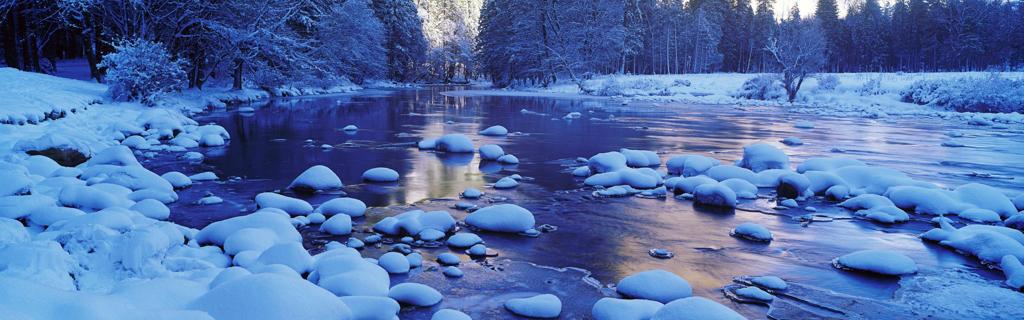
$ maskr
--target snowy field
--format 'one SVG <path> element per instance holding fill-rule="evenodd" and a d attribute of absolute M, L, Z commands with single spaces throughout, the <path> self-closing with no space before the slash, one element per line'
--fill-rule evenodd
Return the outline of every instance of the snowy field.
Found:
<path fill-rule="evenodd" d="M 683 102 L 699 104 L 748 105 L 772 105 L 785 106 L 793 112 L 827 115 L 879 118 L 891 116 L 924 116 L 960 119 L 967 122 L 1015 124 L 1024 123 L 1024 116 L 1018 113 L 996 114 L 954 112 L 940 106 L 915 104 L 902 101 L 901 94 L 919 80 L 932 80 L 961 82 L 987 78 L 994 75 L 1003 79 L 1024 80 L 1024 72 L 1003 72 L 996 74 L 981 72 L 950 72 L 946 73 L 854 73 L 820 74 L 805 80 L 796 100 L 793 104 L 784 101 L 784 93 L 781 89 L 768 99 L 747 99 L 740 94 L 745 81 L 766 74 L 730 74 L 726 73 L 667 75 L 600 75 L 582 83 L 587 92 L 583 92 L 577 84 L 563 79 L 558 83 L 545 88 L 532 88 L 528 87 L 502 90 L 490 94 L 530 95 L 535 96 L 561 96 L 586 95 L 608 97 L 627 103 L 633 101 L 656 102 Z M 832 84 L 833 88 L 824 88 L 820 85 L 822 77 L 833 77 L 838 81 Z M 476 94 L 489 94 L 484 89 Z"/>
<path fill-rule="evenodd" d="M 886 318 L 909 314 L 940 319 L 955 311 L 957 316 L 1019 318 L 1024 284 L 1024 193 L 1008 194 L 983 182 L 946 186 L 848 157 L 827 154 L 790 156 L 804 141 L 798 138 L 764 142 L 765 137 L 751 138 L 730 155 L 677 147 L 656 152 L 601 144 L 601 151 L 565 159 L 542 159 L 544 151 L 512 143 L 519 138 L 545 139 L 546 130 L 618 122 L 598 110 L 514 109 L 507 125 L 473 123 L 472 116 L 448 115 L 451 100 L 412 101 L 441 109 L 427 128 L 412 135 L 361 124 L 312 128 L 301 136 L 253 142 L 231 134 L 247 130 L 196 121 L 207 109 L 224 111 L 225 103 L 266 99 L 263 91 L 190 91 L 161 98 L 154 107 L 108 101 L 103 85 L 0 68 L 0 81 L 17 85 L 0 87 L 0 105 L 7 121 L 0 128 L 0 248 L 0 319 L 395 319 L 400 314 L 430 314 L 429 320 L 471 319 L 453 306 L 490 308 L 473 315 L 478 319 L 502 318 L 685 319 L 743 319 L 764 309 L 734 310 L 738 304 L 764 305 L 817 289 L 773 275 L 743 276 L 727 284 L 660 268 L 632 271 L 588 292 L 603 298 L 587 300 L 557 290 L 491 296 L 492 291 L 481 290 L 453 304 L 462 277 L 471 278 L 482 269 L 467 259 L 517 255 L 501 245 L 587 231 L 586 219 L 554 226 L 550 211 L 570 211 L 568 206 L 537 210 L 513 194 L 551 190 L 533 187 L 534 180 L 557 179 L 572 185 L 571 195 L 617 210 L 614 198 L 690 203 L 701 206 L 793 221 L 788 228 L 777 222 L 746 222 L 716 233 L 723 239 L 766 246 L 798 240 L 805 226 L 834 220 L 820 212 L 849 212 L 842 218 L 898 228 L 905 224 L 928 226 L 919 234 L 856 233 L 883 249 L 853 249 L 846 243 L 823 263 L 807 248 L 771 256 L 793 256 L 842 275 L 894 280 L 907 287 L 900 301 L 829 294 L 817 316 Z M 223 176 L 211 171 L 151 171 L 149 159 L 170 158 L 169 167 L 193 168 L 232 144 L 283 144 L 293 140 L 302 146 L 282 153 L 314 159 L 354 149 L 359 161 L 386 161 L 374 153 L 392 150 L 430 157 L 425 170 L 409 172 L 402 164 L 364 168 L 327 162 L 305 168 L 288 183 L 243 195 L 246 206 L 222 207 L 240 215 L 192 228 L 168 221 L 172 215 L 187 216 L 195 212 L 181 212 L 180 194 L 191 194 L 196 185 L 215 188 L 188 205 L 195 208 L 236 202 L 241 185 L 261 186 L 242 174 Z M 898 91 L 916 80 L 913 75 L 842 75 L 836 91 L 820 92 L 812 80 L 796 108 L 836 114 L 950 115 L 947 111 L 898 102 Z M 749 74 L 610 78 L 591 79 L 594 89 L 628 101 L 760 104 L 731 96 Z M 422 186 L 425 191 L 444 189 L 453 204 L 409 203 L 391 209 L 394 215 L 367 217 L 381 209 L 345 194 L 365 189 L 385 195 L 400 189 L 399 180 L 445 173 L 470 164 L 498 166 L 487 175 L 501 177 L 485 183 L 482 172 L 456 172 L 457 177 L 475 179 L 476 187 L 459 188 Z M 934 276 L 947 262 L 925 259 L 927 250 L 948 250 L 971 266 L 993 267 L 996 280 Z M 691 251 L 712 252 L 705 259 L 730 248 L 689 244 L 673 251 L 655 247 L 641 255 L 666 264 L 696 261 Z M 46 157 L 25 154 L 49 149 L 74 150 L 89 160 L 79 163 L 58 163 Z M 237 122 L 268 111 L 244 105 L 230 111 Z M 429 273 L 445 281 L 439 286 L 410 281 L 405 275 Z M 1020 123 L 1018 115 L 967 115 L 998 123 Z M 579 92 L 572 85 L 558 85 L 543 93 L 568 97 Z M 323 100 L 331 111 L 346 101 L 355 110 L 368 101 Z M 236 162 L 274 161 L 276 154 L 262 152 Z M 880 76 L 877 94 L 863 95 L 861 87 Z M 315 117 L 349 122 L 348 116 L 312 112 Z M 373 143 L 371 137 L 402 137 L 403 143 Z M 539 166 L 556 167 L 547 176 L 527 170 Z M 811 131 L 816 123 L 796 122 L 790 126 Z M 325 140 L 340 136 L 360 138 L 338 144 Z M 426 113 L 412 110 L 399 115 L 419 119 Z M 304 125 L 300 120 L 268 131 Z M 304 200 L 319 196 L 332 198 L 320 203 Z M 708 292 L 709 281 L 725 288 Z M 372 114 L 369 119 L 387 119 L 390 114 Z M 956 301 L 960 292 L 976 300 Z M 720 293 L 737 304 L 723 304 Z M 629 133 L 647 129 L 639 123 Z M 308 138 L 326 132 L 322 141 Z M 927 77 L 961 77 L 960 73 Z"/>

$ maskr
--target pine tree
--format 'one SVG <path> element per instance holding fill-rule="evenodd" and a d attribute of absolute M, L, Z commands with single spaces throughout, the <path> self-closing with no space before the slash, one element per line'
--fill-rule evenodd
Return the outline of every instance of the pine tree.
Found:
<path fill-rule="evenodd" d="M 418 78 L 421 66 L 425 58 L 427 47 L 427 43 L 422 30 L 422 22 L 418 15 L 415 3 L 411 0 L 373 0 L 373 10 L 384 26 L 386 36 L 385 41 L 387 51 L 388 77 L 400 81 L 414 81 Z"/>
<path fill-rule="evenodd" d="M 826 65 L 826 69 L 833 70 L 837 70 L 840 63 L 839 58 L 840 48 L 842 33 L 842 28 L 838 14 L 838 8 L 835 0 L 818 0 L 815 12 L 815 16 L 820 23 L 824 33 L 826 44 L 828 61 Z"/>

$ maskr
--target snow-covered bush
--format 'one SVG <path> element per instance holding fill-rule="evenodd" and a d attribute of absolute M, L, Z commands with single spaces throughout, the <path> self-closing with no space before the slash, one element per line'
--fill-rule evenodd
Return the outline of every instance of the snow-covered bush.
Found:
<path fill-rule="evenodd" d="M 881 83 L 881 78 L 872 78 L 863 84 L 862 87 L 857 90 L 858 94 L 862 96 L 881 95 L 887 92 L 882 88 Z"/>
<path fill-rule="evenodd" d="M 624 79 L 616 77 L 611 77 L 603 81 L 602 85 L 595 91 L 595 95 L 604 96 L 663 96 L 669 94 L 666 84 L 656 79 L 646 77 L 632 78 L 628 78 Z"/>
<path fill-rule="evenodd" d="M 777 75 L 762 75 L 746 80 L 738 91 L 733 94 L 733 97 L 757 100 L 776 100 L 785 96 L 785 92 Z"/>
<path fill-rule="evenodd" d="M 901 98 L 904 102 L 945 107 L 961 112 L 988 112 L 992 113 L 1007 112 L 1024 112 L 1024 80 L 1005 79 L 995 75 L 983 79 L 971 78 L 965 78 L 949 80 L 919 80 L 901 92 Z"/>
<path fill-rule="evenodd" d="M 119 43 L 114 45 L 115 51 L 104 56 L 100 66 L 106 69 L 106 81 L 109 85 L 109 91 L 113 99 L 127 101 L 141 101 L 145 103 L 151 103 L 158 97 L 163 94 L 183 89 L 187 83 L 187 79 L 185 71 L 186 62 L 171 55 L 163 44 L 140 39 L 136 39 Z"/>
<path fill-rule="evenodd" d="M 687 87 L 691 86 L 691 82 L 689 80 L 685 79 L 677 79 L 673 81 L 673 86 L 677 86 Z"/>
<path fill-rule="evenodd" d="M 839 78 L 832 74 L 821 74 L 817 76 L 818 84 L 817 90 L 822 91 L 833 91 L 839 86 L 840 82 Z"/>

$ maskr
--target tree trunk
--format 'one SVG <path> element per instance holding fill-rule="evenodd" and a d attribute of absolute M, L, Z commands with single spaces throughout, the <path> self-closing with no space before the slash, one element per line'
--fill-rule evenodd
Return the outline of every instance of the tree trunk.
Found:
<path fill-rule="evenodd" d="M 233 76 L 233 90 L 242 90 L 242 82 L 244 61 L 241 59 L 236 59 L 235 64 L 236 64 Z"/>

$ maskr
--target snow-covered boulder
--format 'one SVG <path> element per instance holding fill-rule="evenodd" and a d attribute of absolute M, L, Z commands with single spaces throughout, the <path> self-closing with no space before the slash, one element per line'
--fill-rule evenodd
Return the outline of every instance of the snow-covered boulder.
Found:
<path fill-rule="evenodd" d="M 317 165 L 307 169 L 294 179 L 288 188 L 297 191 L 310 193 L 320 191 L 341 189 L 343 185 L 339 177 L 328 167 L 321 165 Z"/>
<path fill-rule="evenodd" d="M 1017 290 L 1024 288 L 1024 264 L 1022 264 L 1020 259 L 1012 255 L 1006 255 L 1001 260 L 1000 267 L 1003 271 L 1006 278 L 1005 284 L 1008 286 Z"/>
<path fill-rule="evenodd" d="M 848 158 L 839 157 L 829 158 L 815 157 L 817 158 L 809 158 L 799 165 L 797 167 L 797 173 L 804 173 L 810 171 L 829 171 L 848 166 L 865 166 L 866 164 L 859 160 Z"/>
<path fill-rule="evenodd" d="M 794 199 L 800 198 L 806 195 L 811 185 L 810 181 L 805 175 L 794 173 L 787 173 L 779 176 L 776 189 L 778 197 Z"/>
<path fill-rule="evenodd" d="M 771 302 L 775 297 L 771 294 L 755 286 L 746 286 L 748 287 L 739 288 L 733 292 L 739 297 L 752 300 L 764 302 Z"/>
<path fill-rule="evenodd" d="M 640 299 L 627 299 L 607 298 L 599 299 L 592 307 L 591 313 L 594 320 L 649 320 L 659 309 L 663 307 L 662 303 L 656 301 Z"/>
<path fill-rule="evenodd" d="M 336 198 L 328 201 L 318 206 L 314 212 L 322 214 L 329 217 L 338 214 L 344 214 L 353 217 L 360 217 L 364 215 L 367 207 L 362 201 L 354 198 L 348 198 L 345 197 L 341 198 Z"/>
<path fill-rule="evenodd" d="M 366 170 L 362 175 L 363 181 L 374 182 L 394 182 L 398 181 L 400 176 L 398 172 L 392 169 L 383 167 L 377 167 Z"/>
<path fill-rule="evenodd" d="M 470 316 L 460 311 L 452 309 L 441 309 L 433 314 L 430 320 L 473 320 Z"/>
<path fill-rule="evenodd" d="M 295 242 L 285 242 L 273 246 L 263 251 L 257 259 L 257 263 L 261 265 L 269 265 L 280 264 L 290 268 L 299 274 L 303 274 L 307 272 L 312 268 L 313 260 L 307 250 L 303 247 L 301 243 Z"/>
<path fill-rule="evenodd" d="M 352 233 L 352 221 L 350 216 L 345 214 L 336 214 L 327 219 L 320 227 L 320 231 L 326 233 L 333 235 L 348 235 Z"/>
<path fill-rule="evenodd" d="M 771 145 L 764 143 L 756 143 L 745 147 L 744 150 L 743 158 L 736 163 L 736 165 L 757 172 L 770 169 L 789 169 L 789 160 L 787 155 L 779 149 Z"/>
<path fill-rule="evenodd" d="M 353 320 L 391 320 L 398 319 L 398 313 L 400 312 L 401 306 L 398 302 L 393 299 L 387 297 L 367 296 L 345 296 L 340 298 L 349 308 L 352 312 Z"/>
<path fill-rule="evenodd" d="M 489 136 L 505 136 L 508 134 L 508 130 L 504 127 L 500 125 L 496 125 L 487 128 L 478 132 L 480 135 Z"/>
<path fill-rule="evenodd" d="M 776 276 L 759 276 L 751 278 L 751 282 L 758 286 L 763 287 L 774 290 L 785 290 L 788 288 L 788 284 L 782 279 Z"/>
<path fill-rule="evenodd" d="M 444 233 L 454 229 L 456 222 L 449 212 L 445 211 L 433 211 L 425 212 L 421 210 L 411 210 L 392 217 L 388 217 L 383 219 L 373 226 L 373 229 L 378 232 L 394 236 L 403 235 L 419 236 L 426 230 L 430 229 Z"/>
<path fill-rule="evenodd" d="M 310 274 L 309 281 L 314 282 L 338 296 L 387 296 L 390 288 L 390 278 L 388 272 L 378 265 L 360 257 L 358 252 L 349 248 L 331 250 L 317 255 L 314 265 L 314 271 Z"/>
<path fill-rule="evenodd" d="M 398 252 L 389 252 L 382 255 L 378 258 L 378 264 L 389 273 L 394 274 L 401 274 L 408 273 L 410 269 L 410 265 L 409 261 L 405 256 Z"/>
<path fill-rule="evenodd" d="M 153 199 L 143 199 L 130 207 L 130 209 L 138 212 L 149 218 L 159 220 L 166 220 L 170 214 L 170 209 L 161 202 Z"/>
<path fill-rule="evenodd" d="M 168 181 L 175 189 L 179 189 L 186 188 L 192 185 L 192 180 L 187 176 L 182 173 L 175 171 L 164 173 L 161 177 Z"/>
<path fill-rule="evenodd" d="M 512 178 L 508 177 L 503 177 L 494 183 L 493 187 L 497 189 L 511 189 L 516 187 L 520 184 L 519 183 L 518 181 Z"/>
<path fill-rule="evenodd" d="M 976 257 L 984 262 L 992 264 L 1000 263 L 1002 258 L 1007 255 L 1012 255 L 1024 261 L 1024 233 L 1018 230 L 1000 226 L 980 225 L 968 225 L 958 229 L 953 227 L 948 222 L 940 221 L 940 228 L 930 230 L 921 235 L 922 239 L 938 242 L 943 245 Z"/>
<path fill-rule="evenodd" d="M 471 233 L 463 232 L 454 234 L 447 239 L 447 244 L 450 246 L 460 248 L 467 248 L 477 244 L 483 243 L 483 241 L 478 235 Z"/>
<path fill-rule="evenodd" d="M 425 150 L 432 150 L 436 149 L 437 145 L 437 139 L 424 139 L 420 141 L 417 144 L 418 149 Z"/>
<path fill-rule="evenodd" d="M 497 158 L 497 162 L 504 164 L 511 165 L 519 164 L 519 158 L 512 154 L 506 154 Z"/>
<path fill-rule="evenodd" d="M 636 168 L 645 167 L 657 167 L 661 165 L 659 156 L 655 152 L 646 150 L 637 150 L 622 148 L 619 152 L 626 157 L 626 162 L 627 166 Z"/>
<path fill-rule="evenodd" d="M 690 285 L 687 281 L 675 274 L 664 270 L 654 269 L 633 274 L 624 278 L 617 283 L 616 290 L 619 294 L 630 298 L 651 300 L 663 303 L 667 303 L 679 299 L 688 297 L 692 295 L 692 289 Z"/>
<path fill-rule="evenodd" d="M 746 168 L 729 165 L 718 165 L 720 166 L 715 166 L 707 170 L 704 174 L 708 177 L 717 181 L 722 181 L 735 178 L 745 180 L 753 184 L 758 185 L 761 179 L 758 174 Z"/>
<path fill-rule="evenodd" d="M 669 302 L 657 312 L 649 319 L 654 320 L 745 320 L 746 318 L 735 311 L 723 305 L 711 300 L 701 297 L 690 297 Z"/>
<path fill-rule="evenodd" d="M 493 161 L 506 154 L 501 147 L 497 145 L 491 144 L 480 146 L 479 151 L 480 158 L 484 160 L 489 160 Z"/>
<path fill-rule="evenodd" d="M 437 290 L 428 286 L 417 283 L 407 282 L 396 285 L 390 289 L 387 296 L 403 304 L 421 307 L 427 307 L 432 306 L 440 302 L 443 297 Z"/>
<path fill-rule="evenodd" d="M 463 134 L 446 134 L 437 140 L 435 149 L 442 152 L 461 153 L 472 153 L 475 149 L 471 140 Z"/>
<path fill-rule="evenodd" d="M 264 192 L 259 194 L 254 198 L 258 208 L 274 208 L 282 210 L 293 216 L 304 216 L 313 212 L 313 207 L 307 202 L 303 200 L 286 196 L 271 192 Z"/>
<path fill-rule="evenodd" d="M 918 267 L 914 261 L 901 253 L 889 250 L 862 250 L 845 255 L 835 259 L 833 263 L 837 268 L 895 276 L 917 273 Z"/>
<path fill-rule="evenodd" d="M 737 226 L 731 233 L 734 236 L 754 241 L 769 242 L 773 240 L 773 234 L 766 228 L 753 222 L 746 222 Z"/>
<path fill-rule="evenodd" d="M 535 221 L 533 214 L 528 210 L 517 205 L 513 204 L 500 204 L 482 208 L 470 214 L 465 218 L 465 222 L 471 226 L 487 231 L 516 233 L 526 231 L 533 228 Z"/>
<path fill-rule="evenodd" d="M 621 169 L 627 168 L 627 159 L 621 152 L 605 152 L 592 156 L 587 162 L 591 172 L 595 174 L 617 171 Z"/>
<path fill-rule="evenodd" d="M 744 199 L 757 199 L 758 188 L 753 184 L 747 181 L 742 179 L 732 178 L 720 182 L 720 184 L 725 186 L 732 190 L 736 195 L 737 198 Z"/>
<path fill-rule="evenodd" d="M 463 198 L 470 199 L 475 199 L 479 198 L 484 195 L 483 194 L 479 189 L 474 188 L 470 187 L 471 188 L 467 188 L 460 194 Z"/>
<path fill-rule="evenodd" d="M 304 280 L 273 274 L 264 273 L 244 276 L 218 285 L 189 304 L 189 308 L 206 312 L 217 320 L 272 319 L 353 319 L 351 312 L 344 302 L 329 292 Z"/>
<path fill-rule="evenodd" d="M 720 161 L 716 159 L 700 155 L 684 155 L 670 158 L 666 163 L 666 166 L 669 174 L 685 177 L 690 177 L 702 174 L 711 168 L 720 165 Z"/>
<path fill-rule="evenodd" d="M 962 219 L 978 223 L 987 223 L 992 224 L 1001 222 L 1002 220 L 999 214 L 991 210 L 979 208 L 972 208 L 961 211 L 957 215 Z"/>
<path fill-rule="evenodd" d="M 697 186 L 694 190 L 693 194 L 695 203 L 711 206 L 733 208 L 737 206 L 737 195 L 732 189 L 720 183 L 708 183 Z"/>
<path fill-rule="evenodd" d="M 557 296 L 550 294 L 541 294 L 532 297 L 513 299 L 507 300 L 504 304 L 505 308 L 514 314 L 526 317 L 535 318 L 557 318 L 561 312 L 562 305 L 561 301 Z"/>
<path fill-rule="evenodd" d="M 251 214 L 230 218 L 212 223 L 199 231 L 194 238 L 200 245 L 206 244 L 223 245 L 228 237 L 241 230 L 249 228 L 256 228 L 269 230 L 276 235 L 277 243 L 286 242 L 302 242 L 302 237 L 295 228 L 290 223 L 288 219 L 285 215 L 272 212 L 272 210 L 261 210 Z"/>

